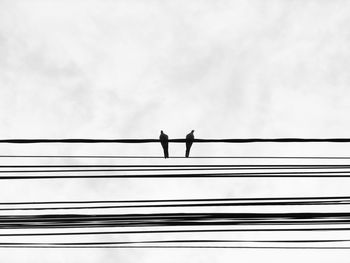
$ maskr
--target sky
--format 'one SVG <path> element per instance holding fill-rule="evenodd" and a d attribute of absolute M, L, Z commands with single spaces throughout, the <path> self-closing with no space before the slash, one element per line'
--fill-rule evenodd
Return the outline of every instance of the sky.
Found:
<path fill-rule="evenodd" d="M 350 81 L 349 69 L 350 65 L 350 2 L 343 0 L 266 0 L 214 0 L 143 0 L 0 0 L 0 138 L 158 138 L 161 128 L 172 138 L 182 138 L 194 128 L 196 138 L 297 137 L 349 137 Z M 255 181 L 237 180 L 233 183 L 190 180 L 163 182 L 161 187 L 153 182 L 126 181 L 115 184 L 108 180 L 93 180 L 66 182 L 52 182 L 2 183 L 0 197 L 4 200 L 39 200 L 105 198 L 161 198 L 185 196 L 197 197 L 210 196 L 308 195 L 347 194 L 350 184 L 342 179 L 333 181 L 291 180 L 261 180 Z M 233 259 L 238 262 L 293 262 L 304 259 L 299 251 L 274 251 L 249 251 L 168 251 L 160 253 L 151 250 L 42 251 L 25 250 L 14 254 L 10 251 L 3 251 L 10 262 L 48 262 L 116 262 L 135 262 L 177 262 L 190 260 L 196 262 L 221 262 Z M 193 145 L 192 155 L 349 155 L 347 144 L 295 144 L 213 145 Z M 159 145 L 1 145 L 0 154 L 142 154 L 157 155 L 162 153 Z M 350 252 L 306 252 L 309 262 L 346 262 Z M 170 145 L 170 156 L 184 155 L 184 145 Z M 68 160 L 56 160 L 64 164 Z"/>

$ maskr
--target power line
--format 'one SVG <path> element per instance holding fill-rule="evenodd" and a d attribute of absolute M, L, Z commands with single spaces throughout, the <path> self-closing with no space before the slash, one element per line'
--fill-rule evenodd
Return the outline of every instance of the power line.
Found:
<path fill-rule="evenodd" d="M 327 228 L 323 227 L 321 228 L 251 228 L 229 229 L 188 229 L 166 230 L 140 230 L 118 231 L 108 231 L 70 232 L 62 232 L 28 233 L 16 233 L 0 234 L 0 237 L 38 236 L 74 236 L 97 235 L 121 235 L 128 234 L 126 235 L 135 234 L 158 234 L 181 233 L 212 233 L 219 232 L 217 233 L 228 232 L 319 232 L 326 231 L 324 232 L 341 231 L 350 231 L 350 228 L 344 228 L 346 227 L 338 228 Z"/>
<path fill-rule="evenodd" d="M 115 209 L 138 208 L 159 208 L 182 207 L 222 207 L 245 206 L 308 206 L 317 206 L 340 205 L 349 205 L 350 201 L 311 201 L 305 202 L 300 201 L 296 202 L 267 202 L 245 203 L 214 203 L 182 204 L 167 204 L 145 205 L 120 205 L 98 206 L 81 206 L 73 207 L 75 206 L 65 207 L 35 207 L 13 208 L 0 208 L 0 211 L 23 211 L 46 210 L 80 210 L 103 209 Z"/>
<path fill-rule="evenodd" d="M 74 249 L 83 248 L 87 248 L 91 249 L 92 248 L 105 249 L 109 248 L 110 249 L 146 249 L 162 249 L 160 248 L 167 249 L 273 249 L 277 250 L 286 249 L 296 250 L 294 249 L 303 250 L 326 250 L 324 249 L 331 250 L 350 249 L 350 247 L 341 246 L 341 247 L 332 246 L 328 247 L 324 246 L 294 246 L 185 246 L 178 246 L 172 245 L 174 246 L 163 245 L 159 246 L 153 245 L 139 245 L 127 246 L 129 245 L 121 246 L 63 246 L 41 246 L 19 245 L 13 246 L 9 245 L 0 246 L 2 248 L 39 248 L 37 249 L 50 248 L 48 249 L 57 248 L 61 249 L 64 248 Z"/>
<path fill-rule="evenodd" d="M 276 173 L 271 172 L 267 173 L 201 173 L 195 174 L 191 173 L 171 174 L 129 174 L 119 175 L 111 174 L 89 175 L 22 175 L 0 176 L 0 180 L 12 180 L 55 179 L 131 179 L 135 178 L 142 179 L 159 179 L 180 178 L 184 179 L 203 178 L 268 178 L 350 178 L 350 172 L 342 171 L 331 172 L 290 172 L 282 173 L 284 172 Z"/>
<path fill-rule="evenodd" d="M 308 170 L 312 169 L 317 170 L 329 170 L 350 169 L 350 166 L 331 166 L 333 165 L 325 166 L 287 166 L 246 166 L 235 166 L 231 167 L 227 166 L 219 167 L 221 166 L 216 166 L 210 167 L 210 166 L 198 168 L 199 167 L 185 168 L 180 167 L 168 168 L 164 168 L 160 166 L 153 168 L 127 168 L 130 167 L 135 167 L 132 165 L 127 166 L 123 165 L 120 169 L 83 169 L 79 166 L 75 167 L 80 169 L 47 169 L 32 170 L 28 169 L 14 170 L 0 170 L 0 173 L 62 173 L 73 172 L 71 173 L 80 172 L 146 172 L 169 171 L 223 171 L 258 170 Z M 350 171 L 327 171 L 325 172 L 318 172 L 321 173 L 346 173 Z M 45 168 L 48 166 L 44 165 L 45 166 L 34 166 L 40 168 Z M 17 168 L 24 168 L 27 166 L 20 166 Z M 6 166 L 0 166 L 0 168 L 6 168 Z M 311 173 L 318 173 L 317 171 L 315 172 L 308 172 Z M 301 172 L 294 172 L 297 173 L 303 173 Z M 16 168 L 16 166 L 13 167 Z"/>
<path fill-rule="evenodd" d="M 314 201 L 320 200 L 337 201 L 342 199 L 346 201 L 350 199 L 350 196 L 309 196 L 303 197 L 297 196 L 299 197 L 267 197 L 245 198 L 207 198 L 177 199 L 144 199 L 134 200 L 136 199 L 130 200 L 86 200 L 80 201 L 82 200 L 66 201 L 47 201 L 25 202 L 1 202 L 0 205 L 15 205 L 38 204 L 79 204 L 86 203 L 84 204 L 101 203 L 152 203 L 157 202 L 155 203 L 170 202 L 200 202 L 206 201 L 204 202 L 219 201 L 269 201 L 298 200 L 305 200 Z"/>
<path fill-rule="evenodd" d="M 100 165 L 94 164 L 88 165 L 0 165 L 0 168 L 92 168 L 115 168 L 113 167 L 121 168 L 128 168 L 132 167 L 143 168 L 204 168 L 231 168 L 260 169 L 314 169 L 321 169 L 340 168 L 338 169 L 350 168 L 350 165 L 342 164 L 328 164 L 324 165 L 320 164 L 283 164 L 273 165 L 257 164 L 259 165 L 251 164 L 240 165 L 230 164 L 199 164 L 180 165 L 182 164 L 168 165 L 150 164 L 142 165 L 133 164 L 121 165 L 108 164 Z"/>
<path fill-rule="evenodd" d="M 94 159 L 151 159 L 164 159 L 164 156 L 146 156 L 148 155 L 139 156 L 115 155 L 0 155 L 0 158 L 78 158 L 85 159 L 83 158 Z M 350 159 L 350 156 L 191 156 L 190 159 L 330 159 L 335 159 L 345 160 Z M 181 156 L 170 156 L 171 159 L 189 159 L 185 157 Z"/>
<path fill-rule="evenodd" d="M 93 206 L 76 206 L 44 207 L 40 207 L 0 208 L 0 211 L 15 211 L 38 210 L 66 210 L 99 209 L 114 209 L 137 208 L 158 208 L 181 207 L 214 207 L 237 206 L 301 206 L 310 205 L 314 206 L 335 205 L 346 205 L 350 204 L 350 199 L 341 199 L 337 198 L 325 200 L 317 200 L 304 198 L 306 200 L 291 200 L 287 201 L 265 200 L 261 199 L 257 201 L 239 201 L 232 199 L 224 199 L 220 202 L 221 199 L 213 199 L 204 203 L 205 201 L 196 199 L 184 202 L 179 201 L 174 203 L 169 201 L 159 200 L 154 204 L 155 201 L 147 201 L 145 200 L 136 205 L 130 205 L 131 201 L 87 201 L 75 202 L 88 204 L 94 203 L 103 204 L 112 203 L 115 205 Z M 18 203 L 0 203 L 0 205 L 24 205 L 23 201 Z M 41 202 L 41 205 L 45 203 L 54 204 L 75 203 L 73 202 Z M 40 204 L 35 202 L 27 202 L 26 204 L 36 205 Z"/>
<path fill-rule="evenodd" d="M 198 239 L 177 239 L 173 240 L 156 240 L 134 241 L 128 241 L 106 242 L 0 242 L 0 246 L 9 245 L 27 245 L 50 246 L 60 246 L 64 245 L 73 246 L 80 246 L 84 245 L 88 246 L 101 245 L 117 245 L 140 244 L 156 244 L 179 243 L 332 243 L 349 242 L 350 239 L 336 239 L 306 240 L 301 239 L 297 240 L 253 240 L 227 239 L 220 240 L 216 239 L 212 240 L 202 239 L 204 240 Z"/>
<path fill-rule="evenodd" d="M 137 214 L 64 214 L 36 215 L 18 215 L 0 216 L 0 229 L 37 229 L 60 228 L 84 228 L 97 227 L 101 228 L 106 227 L 146 227 L 193 226 L 218 226 L 269 225 L 279 226 L 282 225 L 325 225 L 350 224 L 350 213 L 332 212 L 325 213 L 319 212 L 312 212 L 302 213 L 297 213 L 159 213 Z"/>
<path fill-rule="evenodd" d="M 230 139 L 194 139 L 193 142 L 198 143 L 245 143 L 268 142 L 279 143 L 300 142 L 327 142 L 346 143 L 350 142 L 350 138 L 234 138 Z M 160 143 L 160 139 L 84 139 L 80 138 L 74 139 L 41 139 L 1 139 L 0 143 L 28 144 L 39 143 Z M 168 141 L 172 143 L 185 143 L 186 139 L 179 138 L 181 139 L 169 139 Z"/>

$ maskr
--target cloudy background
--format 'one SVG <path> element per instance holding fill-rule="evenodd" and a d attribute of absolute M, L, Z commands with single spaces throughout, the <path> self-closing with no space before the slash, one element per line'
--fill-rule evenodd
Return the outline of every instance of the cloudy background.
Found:
<path fill-rule="evenodd" d="M 194 128 L 198 138 L 290 137 L 349 137 L 350 83 L 350 2 L 343 0 L 313 0 L 184 1 L 170 1 L 44 0 L 0 0 L 0 138 L 157 138 L 161 128 L 171 137 L 181 138 Z M 198 181 L 162 182 L 162 187 L 151 182 L 97 180 L 13 183 L 1 181 L 0 196 L 5 201 L 36 200 L 144 198 L 205 197 L 225 197 L 307 195 L 348 195 L 350 185 L 347 180 L 231 180 L 232 184 L 220 180 L 216 182 L 203 180 Z M 63 251 L 3 250 L 1 254 L 10 262 L 133 262 L 137 261 L 148 262 L 216 262 L 227 260 L 241 262 L 287 262 L 304 261 L 306 255 L 309 262 L 346 262 L 350 252 L 314 251 L 233 251 L 173 250 L 162 252 L 155 250 L 121 250 Z M 258 144 L 254 145 L 194 145 L 192 155 L 349 155 L 347 144 L 287 144 L 283 145 Z M 144 154 L 157 155 L 162 153 L 158 145 L 102 145 L 39 145 L 27 146 L 1 145 L 0 154 Z M 183 145 L 171 145 L 171 155 L 184 155 Z"/>

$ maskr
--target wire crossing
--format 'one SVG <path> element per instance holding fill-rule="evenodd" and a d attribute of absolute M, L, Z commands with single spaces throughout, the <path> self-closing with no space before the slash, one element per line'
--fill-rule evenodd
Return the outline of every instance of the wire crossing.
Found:
<path fill-rule="evenodd" d="M 45 202 L 16 202 L 0 203 L 0 211 L 17 211 L 40 210 L 58 210 L 107 209 L 144 208 L 160 208 L 183 207 L 209 207 L 254 206 L 303 206 L 350 205 L 350 197 L 320 197 L 316 198 L 308 197 L 303 198 L 293 197 L 285 198 L 224 198 L 202 199 L 195 199 L 155 200 L 106 200 L 96 201 L 98 200 L 82 201 L 67 201 Z M 56 205 L 54 206 L 46 206 L 42 207 L 41 205 Z M 5 206 L 11 206 L 9 207 L 2 208 Z"/>
<path fill-rule="evenodd" d="M 350 249 L 350 214 L 348 208 L 350 196 L 319 196 L 297 197 L 218 198 L 115 200 L 81 200 L 25 202 L 0 202 L 0 248 L 48 248 L 87 249 L 94 248 L 125 249 L 157 249 L 176 248 L 201 249 L 206 248 L 221 249 Z M 49 179 L 68 179 L 72 178 L 91 179 L 133 178 L 137 179 L 238 178 L 350 178 L 350 165 L 345 162 L 332 164 L 323 163 L 293 164 L 261 164 L 252 162 L 247 164 L 212 164 L 204 162 L 203 164 L 151 164 L 97 163 L 67 163 L 63 164 L 49 163 L 28 164 L 20 161 L 0 164 L 0 180 Z M 136 158 L 164 158 L 159 156 L 77 155 L 1 155 L 0 158 Z M 191 158 L 264 159 L 330 159 L 335 160 L 350 159 L 346 156 L 197 156 Z M 252 233 L 246 238 L 232 238 L 230 233 Z M 283 235 L 283 239 L 271 239 L 271 232 Z M 319 234 L 330 233 L 314 239 L 308 234 L 312 232 Z M 254 233 L 261 233 L 262 237 L 255 239 Z M 337 205 L 337 213 L 333 210 Z M 295 233 L 301 234 L 296 238 Z M 74 139 L 71 143 L 77 143 Z"/>
<path fill-rule="evenodd" d="M 0 229 L 29 229 L 72 228 L 107 228 L 126 227 L 130 228 L 151 227 L 198 227 L 221 226 L 265 226 L 270 225 L 275 226 L 292 225 L 305 226 L 350 224 L 350 213 L 344 212 L 314 212 L 258 213 L 173 213 L 168 213 L 126 214 L 59 214 L 37 215 L 4 215 L 0 216 Z"/>

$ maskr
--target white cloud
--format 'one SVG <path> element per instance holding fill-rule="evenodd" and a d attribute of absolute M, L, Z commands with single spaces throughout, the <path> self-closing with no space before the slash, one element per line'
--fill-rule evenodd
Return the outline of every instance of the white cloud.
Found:
<path fill-rule="evenodd" d="M 349 18 L 350 4 L 345 1 L 282 0 L 214 1 L 152 1 L 130 0 L 126 1 L 30 0 L 2 0 L 0 7 L 0 137 L 75 137 L 98 138 L 158 137 L 159 130 L 163 129 L 172 137 L 181 137 L 194 128 L 198 137 L 337 137 L 348 136 L 349 124 L 349 77 L 350 55 Z M 328 182 L 312 185 L 293 181 L 283 182 L 238 182 L 234 184 L 182 182 L 164 183 L 162 190 L 149 183 L 139 185 L 129 182 L 116 186 L 119 191 L 117 195 L 110 181 L 103 181 L 98 184 L 94 182 L 57 184 L 17 185 L 22 194 L 16 197 L 74 197 L 78 192 L 81 196 L 120 196 L 129 194 L 186 194 L 194 189 L 197 196 L 210 192 L 221 195 L 252 193 L 282 195 L 286 192 L 291 193 L 345 193 L 349 185 L 338 181 L 333 185 Z M 263 145 L 250 146 L 194 145 L 193 153 L 245 153 L 253 155 L 275 153 L 319 154 L 348 153 L 347 145 L 285 145 Z M 160 146 L 85 146 L 39 146 L 33 147 L 1 145 L 2 152 L 103 153 L 123 152 L 132 154 L 136 151 L 151 153 L 158 152 Z M 145 262 L 169 259 L 168 254 L 122 252 L 122 260 L 145 258 Z M 248 255 L 240 251 L 234 256 L 244 262 L 271 262 L 271 255 L 258 252 Z M 97 262 L 106 254 L 102 252 L 84 257 L 83 262 Z M 231 252 L 213 253 L 210 260 L 233 258 Z M 15 195 L 7 184 L 2 186 L 4 199 Z M 190 256 L 200 256 L 195 252 L 180 252 L 174 260 Z M 183 145 L 171 145 L 172 154 L 183 153 Z M 279 262 L 290 259 L 287 252 L 274 257 Z M 66 253 L 55 262 L 70 260 Z M 109 252 L 108 257 L 115 259 L 119 252 Z M 317 256 L 318 263 L 330 258 Z M 336 262 L 347 262 L 340 255 Z M 73 252 L 76 257 L 82 254 Z"/>

